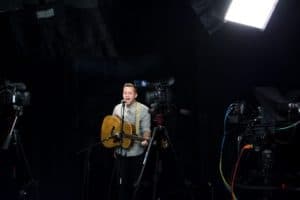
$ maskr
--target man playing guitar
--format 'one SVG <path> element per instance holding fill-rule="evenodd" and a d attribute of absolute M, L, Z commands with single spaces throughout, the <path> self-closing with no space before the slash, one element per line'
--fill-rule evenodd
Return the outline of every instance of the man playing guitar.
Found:
<path fill-rule="evenodd" d="M 116 105 L 114 108 L 112 115 L 118 117 L 121 121 L 121 131 L 119 136 L 118 134 L 117 140 L 120 140 L 120 145 L 116 146 L 115 151 L 115 155 L 119 173 L 118 174 L 118 183 L 120 187 L 119 196 L 119 200 L 131 200 L 133 194 L 134 188 L 134 184 L 138 177 L 139 171 L 142 167 L 143 155 L 146 147 L 151 136 L 151 116 L 149 112 L 149 108 L 145 105 L 137 101 L 136 99 L 138 95 L 137 90 L 134 84 L 130 83 L 125 83 L 123 87 L 123 94 L 122 92 L 123 99 L 120 104 Z M 141 140 L 137 140 L 133 138 L 131 144 L 127 147 L 122 146 L 122 139 L 128 138 L 128 134 L 124 132 L 124 123 L 128 123 L 134 125 L 135 133 L 131 133 L 137 138 L 141 138 Z"/>

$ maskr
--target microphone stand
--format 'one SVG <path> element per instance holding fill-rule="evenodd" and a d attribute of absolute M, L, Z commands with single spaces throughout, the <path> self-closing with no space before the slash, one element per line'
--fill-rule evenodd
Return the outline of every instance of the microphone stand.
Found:
<path fill-rule="evenodd" d="M 117 138 L 121 143 L 119 148 L 121 148 L 120 151 L 121 151 L 120 154 L 123 155 L 123 152 L 124 150 L 122 146 L 124 134 L 124 121 L 125 105 L 125 101 L 123 100 L 121 100 L 121 128 L 119 136 Z M 123 165 L 119 156 L 116 156 L 117 163 L 116 161 L 115 164 L 114 169 L 119 172 L 119 179 L 118 181 L 120 185 L 121 188 L 122 177 L 120 172 L 122 171 Z M 109 190 L 109 200 L 111 200 L 110 199 L 111 187 Z M 111 183 L 113 178 L 114 173 L 111 178 Z"/>
<path fill-rule="evenodd" d="M 121 142 L 121 147 L 123 142 L 124 128 L 124 119 L 125 105 L 125 101 L 123 100 L 120 102 L 122 103 L 121 116 L 121 127 L 120 138 L 119 138 Z"/>

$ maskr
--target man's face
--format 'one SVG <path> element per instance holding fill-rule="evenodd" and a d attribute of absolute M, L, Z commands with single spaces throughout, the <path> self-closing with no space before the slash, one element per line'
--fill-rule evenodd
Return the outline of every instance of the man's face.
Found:
<path fill-rule="evenodd" d="M 126 104 L 127 105 L 128 105 L 132 104 L 135 100 L 137 96 L 137 94 L 134 87 L 124 87 L 123 90 L 123 99 L 125 100 Z"/>

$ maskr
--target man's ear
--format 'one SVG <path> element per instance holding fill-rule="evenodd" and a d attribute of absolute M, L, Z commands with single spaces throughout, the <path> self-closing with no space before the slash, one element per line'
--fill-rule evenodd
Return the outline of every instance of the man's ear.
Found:
<path fill-rule="evenodd" d="M 138 94 L 135 94 L 135 98 L 137 98 Z"/>

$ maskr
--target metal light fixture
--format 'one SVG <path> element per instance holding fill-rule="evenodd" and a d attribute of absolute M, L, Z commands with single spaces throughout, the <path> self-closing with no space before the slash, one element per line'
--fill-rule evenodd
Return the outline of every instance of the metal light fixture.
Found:
<path fill-rule="evenodd" d="M 225 15 L 225 21 L 228 21 L 253 27 L 263 30 L 265 29 L 274 10 L 278 2 L 278 0 L 232 0 L 227 11 Z"/>

